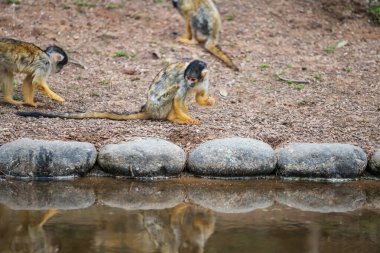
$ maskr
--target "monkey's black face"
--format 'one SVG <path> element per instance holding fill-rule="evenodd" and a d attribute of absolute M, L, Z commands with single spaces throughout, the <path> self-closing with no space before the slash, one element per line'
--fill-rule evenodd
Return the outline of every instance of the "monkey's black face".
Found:
<path fill-rule="evenodd" d="M 45 49 L 45 53 L 47 54 L 52 58 L 55 65 L 55 71 L 56 73 L 60 72 L 64 65 L 66 65 L 68 62 L 68 57 L 64 50 L 62 48 L 55 46 L 50 46 Z"/>
<path fill-rule="evenodd" d="M 203 80 L 203 77 L 202 72 L 207 69 L 207 65 L 205 62 L 198 60 L 194 60 L 189 64 L 185 70 L 184 74 L 185 78 L 191 87 L 194 87 L 198 82 Z"/>

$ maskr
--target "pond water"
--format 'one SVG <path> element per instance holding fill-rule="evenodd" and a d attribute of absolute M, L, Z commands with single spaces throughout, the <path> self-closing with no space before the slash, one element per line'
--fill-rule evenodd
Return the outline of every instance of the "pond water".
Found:
<path fill-rule="evenodd" d="M 213 180 L 184 177 L 177 179 L 145 182 L 111 178 L 83 178 L 66 181 L 16 181 L 4 180 L 0 181 L 0 252 L 134 252 L 161 252 L 166 253 L 177 252 L 238 253 L 259 252 L 267 253 L 274 252 L 290 253 L 304 252 L 317 253 L 380 252 L 380 181 L 361 181 L 333 183 L 289 181 L 279 180 Z"/>

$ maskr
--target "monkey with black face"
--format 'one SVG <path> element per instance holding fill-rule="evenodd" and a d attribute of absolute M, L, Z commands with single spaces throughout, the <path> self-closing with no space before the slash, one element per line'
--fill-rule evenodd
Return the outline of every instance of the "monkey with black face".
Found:
<path fill-rule="evenodd" d="M 199 105 L 206 106 L 212 106 L 216 100 L 208 95 L 209 78 L 207 66 L 205 62 L 199 60 L 195 60 L 189 63 L 185 63 L 181 62 L 172 64 L 160 71 L 154 79 L 148 90 L 147 99 L 146 103 L 141 108 L 139 112 L 129 113 L 98 112 L 78 113 L 50 113 L 28 112 L 17 112 L 18 115 L 23 116 L 39 117 L 83 119 L 86 118 L 104 118 L 114 120 L 149 119 L 156 120 L 167 120 L 175 123 L 186 124 L 198 124 L 200 120 L 190 117 L 186 100 L 188 97 L 195 94 L 196 101 Z"/>
<path fill-rule="evenodd" d="M 36 107 L 43 104 L 34 101 L 34 89 L 38 90 L 50 98 L 57 101 L 62 104 L 65 100 L 52 91 L 47 85 L 46 81 L 50 73 L 58 73 L 68 61 L 68 57 L 64 50 L 56 46 L 50 46 L 43 50 L 33 44 L 17 40 L 6 38 L 0 38 L 0 87 L 2 87 L 4 102 L 14 105 L 19 106 L 24 104 Z M 13 99 L 13 81 L 14 73 L 22 73 L 27 74 L 22 85 L 22 91 L 23 101 L 18 101 Z"/>
<path fill-rule="evenodd" d="M 204 43 L 204 46 L 208 51 L 221 60 L 229 67 L 236 71 L 240 69 L 233 63 L 231 58 L 224 53 L 218 45 L 220 34 L 222 28 L 220 15 L 215 5 L 212 0 L 172 0 L 173 5 L 179 12 L 184 19 L 185 23 L 185 31 L 182 37 L 177 38 L 177 41 L 188 44 L 193 44 Z"/>

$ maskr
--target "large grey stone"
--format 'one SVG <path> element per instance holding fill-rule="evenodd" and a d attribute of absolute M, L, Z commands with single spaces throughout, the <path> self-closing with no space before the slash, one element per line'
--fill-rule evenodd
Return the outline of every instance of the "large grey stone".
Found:
<path fill-rule="evenodd" d="M 207 176 L 239 177 L 270 174 L 275 169 L 276 161 L 275 153 L 271 146 L 261 141 L 247 138 L 227 138 L 225 139 L 217 139 L 206 142 L 198 146 L 190 155 L 188 165 L 189 170 L 192 174 Z"/>
<path fill-rule="evenodd" d="M 380 175 L 380 149 L 379 149 L 375 151 L 375 152 L 371 157 L 369 163 L 369 171 L 374 174 L 379 175 Z"/>
<path fill-rule="evenodd" d="M 72 181 L 51 181 L 47 182 L 37 181 L 28 182 L 24 181 L 15 181 L 5 180 L 0 182 L 0 202 L 12 209 L 17 210 L 35 210 L 58 209 L 65 210 L 86 208 L 93 205 L 95 203 L 96 197 L 94 191 L 80 186 L 76 186 Z"/>
<path fill-rule="evenodd" d="M 367 163 L 367 157 L 365 153 L 361 148 L 348 144 L 324 144 L 302 143 L 293 143 L 284 148 L 280 149 L 277 153 L 278 162 L 277 162 L 279 174 L 283 176 L 310 177 L 335 178 L 351 178 L 359 176 L 365 170 Z"/>
<path fill-rule="evenodd" d="M 114 175 L 118 175 L 132 177 L 146 177 L 169 176 L 174 176 L 179 174 L 183 171 L 186 161 L 186 154 L 179 146 L 167 141 L 159 139 L 148 138 L 148 139 L 135 140 L 122 144 L 110 144 L 105 146 L 100 150 L 98 158 L 98 163 L 103 170 Z"/>
<path fill-rule="evenodd" d="M 92 143 L 78 142 L 50 141 L 42 140 L 34 140 L 26 138 L 7 143 L 0 147 L 0 170 L 3 176 L 28 177 L 49 177 L 72 176 L 79 176 L 85 174 L 95 164 L 97 152 L 95 147 Z"/>

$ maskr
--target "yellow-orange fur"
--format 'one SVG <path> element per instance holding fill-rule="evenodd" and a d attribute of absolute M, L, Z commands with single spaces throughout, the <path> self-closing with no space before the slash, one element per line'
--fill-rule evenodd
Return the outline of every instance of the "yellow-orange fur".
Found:
<path fill-rule="evenodd" d="M 172 64 L 159 72 L 148 89 L 147 100 L 145 104 L 139 112 L 131 113 L 98 112 L 78 113 L 56 113 L 52 112 L 48 113 L 30 112 L 16 112 L 21 116 L 44 117 L 53 117 L 79 119 L 90 118 L 104 118 L 114 120 L 149 119 L 164 120 L 168 120 L 175 123 L 186 124 L 198 124 L 199 120 L 192 118 L 189 114 L 186 100 L 190 95 L 195 93 L 196 102 L 200 105 L 205 106 L 212 106 L 216 100 L 208 95 L 208 87 L 209 83 L 208 74 L 205 63 L 201 61 L 196 60 L 189 63 L 185 63 L 181 62 Z M 189 81 L 187 78 L 194 79 Z"/>
<path fill-rule="evenodd" d="M 51 72 L 58 72 L 67 62 L 67 56 L 63 50 L 55 46 L 50 46 L 44 51 L 33 44 L 21 41 L 5 38 L 0 38 L 0 85 L 2 88 L 4 102 L 18 106 L 25 104 L 35 107 L 42 104 L 34 102 L 34 89 L 38 90 L 50 98 L 59 102 L 59 103 L 63 103 L 64 99 L 52 91 L 47 85 L 46 80 Z M 27 75 L 23 81 L 22 88 L 23 101 L 18 101 L 13 99 L 14 91 L 13 83 L 14 73 L 23 73 Z"/>
<path fill-rule="evenodd" d="M 179 11 L 185 22 L 185 31 L 183 35 L 177 39 L 177 41 L 188 44 L 193 44 L 204 43 L 204 47 L 211 53 L 221 60 L 229 67 L 237 71 L 239 70 L 230 57 L 224 53 L 218 45 L 220 34 L 222 28 L 220 15 L 214 3 L 210 0 L 172 0 L 173 4 Z"/>

